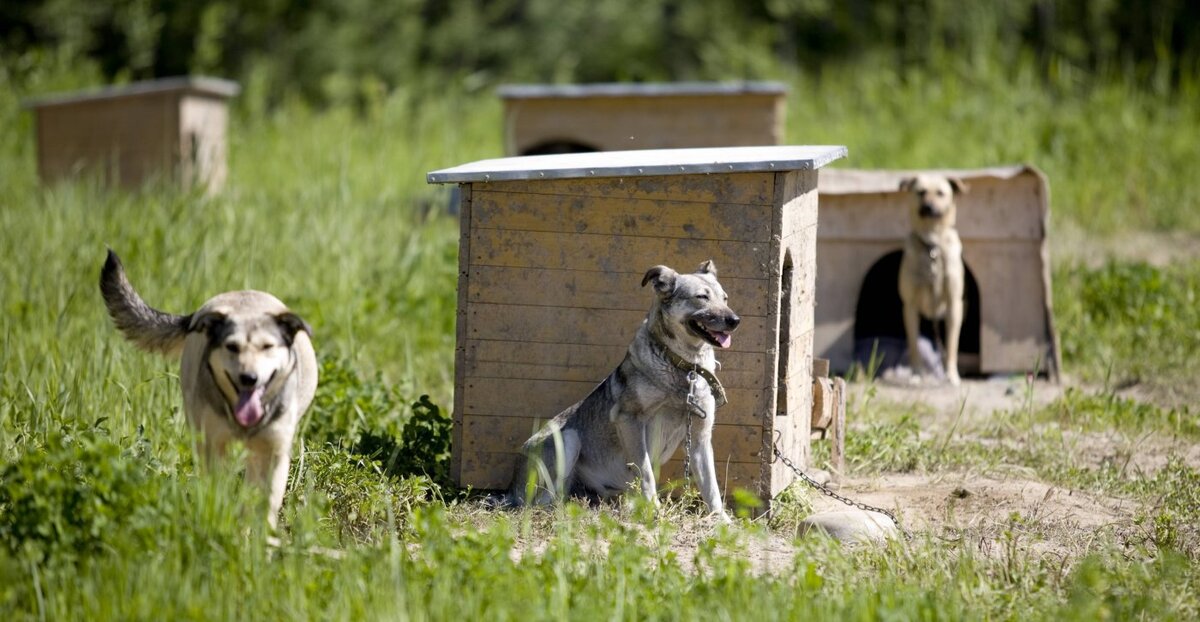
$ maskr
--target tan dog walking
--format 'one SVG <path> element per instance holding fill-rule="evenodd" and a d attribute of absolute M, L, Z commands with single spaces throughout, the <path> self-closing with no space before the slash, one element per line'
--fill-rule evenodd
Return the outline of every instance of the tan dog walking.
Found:
<path fill-rule="evenodd" d="M 293 442 L 300 421 L 312 401 L 317 385 L 317 360 L 310 340 L 311 328 L 273 295 L 256 291 L 227 292 L 211 298 L 192 314 L 181 316 L 162 312 L 148 306 L 128 281 L 118 256 L 110 250 L 100 278 L 100 287 L 113 322 L 129 340 L 143 350 L 181 358 L 180 380 L 186 416 L 192 427 L 202 435 L 200 450 L 207 463 L 223 459 L 232 440 L 243 441 L 249 453 L 245 479 L 266 489 L 269 497 L 268 523 L 274 528 L 285 492 Z"/>

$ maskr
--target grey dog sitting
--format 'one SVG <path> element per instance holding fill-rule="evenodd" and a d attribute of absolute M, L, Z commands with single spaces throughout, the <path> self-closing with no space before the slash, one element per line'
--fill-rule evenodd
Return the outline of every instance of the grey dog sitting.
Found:
<path fill-rule="evenodd" d="M 584 399 L 561 412 L 525 443 L 508 498 L 514 504 L 524 503 L 528 490 L 534 493 L 533 503 L 545 504 L 564 494 L 588 494 L 607 499 L 625 492 L 636 478 L 645 497 L 658 505 L 655 471 L 675 452 L 693 426 L 689 460 L 697 476 L 700 493 L 710 512 L 727 519 L 717 481 L 711 438 L 717 406 L 724 402 L 724 392 L 714 374 L 717 366 L 713 348 L 728 348 L 741 318 L 727 305 L 728 296 L 717 280 L 717 269 L 711 260 L 702 263 L 694 274 L 680 274 L 666 266 L 655 266 L 645 273 L 641 286 L 652 285 L 655 295 L 645 321 L 638 329 L 622 363 Z"/>

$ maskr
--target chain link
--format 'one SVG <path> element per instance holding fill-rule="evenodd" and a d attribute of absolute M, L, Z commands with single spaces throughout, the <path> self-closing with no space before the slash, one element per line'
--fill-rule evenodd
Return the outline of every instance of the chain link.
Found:
<path fill-rule="evenodd" d="M 773 447 L 774 455 L 806 483 L 826 496 L 841 502 L 846 505 L 865 511 L 877 512 L 886 516 L 894 523 L 906 540 L 911 540 L 912 536 L 908 531 L 904 529 L 894 512 L 850 499 L 835 492 L 825 485 L 817 481 L 802 471 L 782 453 L 776 443 Z"/>
<path fill-rule="evenodd" d="M 688 372 L 687 376 L 688 384 L 688 393 L 686 397 L 687 411 L 686 415 L 687 419 L 685 437 L 684 473 L 685 486 L 690 486 L 690 467 L 691 445 L 692 420 L 694 412 L 704 419 L 704 410 L 700 407 L 699 400 L 695 394 L 695 385 L 698 375 L 694 370 Z"/>

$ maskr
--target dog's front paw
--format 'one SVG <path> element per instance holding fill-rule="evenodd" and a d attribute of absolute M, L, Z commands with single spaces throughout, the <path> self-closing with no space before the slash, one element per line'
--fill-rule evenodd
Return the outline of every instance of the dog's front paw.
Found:
<path fill-rule="evenodd" d="M 947 375 L 947 379 L 950 385 L 955 386 L 960 386 L 961 382 L 960 376 L 956 371 L 952 371 Z"/>

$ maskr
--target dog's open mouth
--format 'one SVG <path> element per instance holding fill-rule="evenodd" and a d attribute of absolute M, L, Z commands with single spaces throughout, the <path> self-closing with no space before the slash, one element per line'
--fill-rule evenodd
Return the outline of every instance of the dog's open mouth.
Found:
<path fill-rule="evenodd" d="M 265 390 L 265 386 L 256 386 L 256 387 L 240 390 L 238 394 L 238 401 L 234 408 L 234 417 L 238 424 L 245 428 L 252 428 L 262 420 L 265 411 L 262 400 Z"/>
<path fill-rule="evenodd" d="M 731 332 L 712 330 L 707 328 L 698 322 L 693 320 L 688 323 L 694 332 L 702 337 L 711 344 L 720 348 L 728 348 L 731 344 Z"/>

